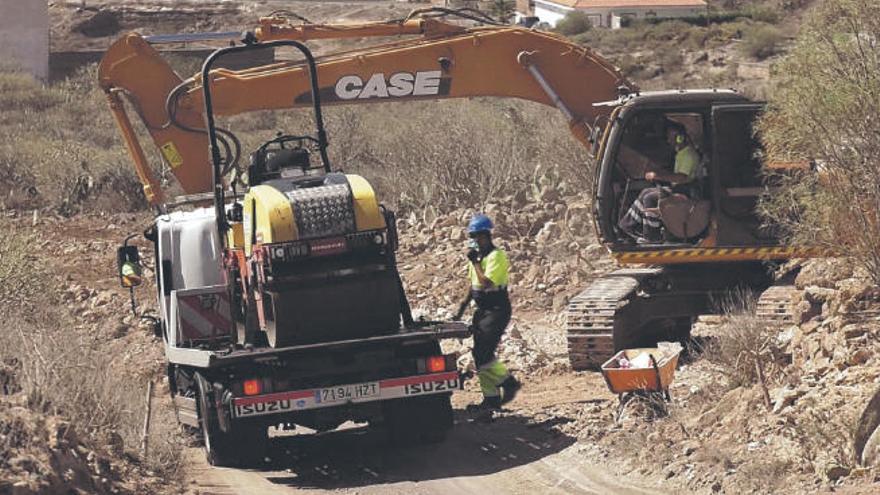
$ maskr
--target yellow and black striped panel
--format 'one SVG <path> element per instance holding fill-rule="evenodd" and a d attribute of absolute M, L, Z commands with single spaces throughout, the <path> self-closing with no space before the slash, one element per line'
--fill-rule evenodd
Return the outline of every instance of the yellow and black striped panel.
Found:
<path fill-rule="evenodd" d="M 612 254 L 620 264 L 674 264 L 708 262 L 783 260 L 786 259 L 830 256 L 834 255 L 830 250 L 812 247 L 790 247 L 777 246 L 773 247 L 737 247 L 715 248 L 679 248 L 643 251 L 619 252 Z"/>

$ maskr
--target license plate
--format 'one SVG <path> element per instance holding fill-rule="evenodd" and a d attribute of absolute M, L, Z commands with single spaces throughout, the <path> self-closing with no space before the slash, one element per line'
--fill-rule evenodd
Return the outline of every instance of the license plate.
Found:
<path fill-rule="evenodd" d="M 325 388 L 317 389 L 315 399 L 316 403 L 327 404 L 345 402 L 362 399 L 376 397 L 380 396 L 380 389 L 379 382 L 369 382 L 358 384 L 344 385 Z"/>

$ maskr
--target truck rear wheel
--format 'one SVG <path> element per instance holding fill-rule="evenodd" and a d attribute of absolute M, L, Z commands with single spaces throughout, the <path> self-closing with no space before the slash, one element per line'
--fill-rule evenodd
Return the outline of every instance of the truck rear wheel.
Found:
<path fill-rule="evenodd" d="M 391 443 L 397 446 L 438 443 L 444 440 L 453 423 L 453 412 L 449 395 L 445 394 L 390 401 L 385 404 L 385 424 Z"/>
<path fill-rule="evenodd" d="M 233 444 L 228 435 L 221 431 L 217 417 L 217 411 L 213 405 L 212 396 L 213 392 L 208 381 L 198 374 L 196 380 L 198 387 L 198 413 L 203 445 L 208 463 L 214 466 L 233 466 L 235 462 Z"/>
<path fill-rule="evenodd" d="M 212 394 L 210 383 L 202 377 L 198 376 L 199 399 L 198 404 L 199 420 L 203 445 L 208 463 L 213 466 L 224 467 L 245 467 L 258 464 L 263 461 L 268 443 L 268 428 L 255 424 L 240 423 L 234 425 L 232 432 L 223 432 L 220 427 L 216 409 L 213 405 Z"/>

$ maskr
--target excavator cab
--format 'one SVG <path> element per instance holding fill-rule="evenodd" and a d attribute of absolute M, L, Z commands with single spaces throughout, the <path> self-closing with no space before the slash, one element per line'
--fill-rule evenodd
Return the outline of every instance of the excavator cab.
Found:
<path fill-rule="evenodd" d="M 616 103 L 598 167 L 596 212 L 601 235 L 614 252 L 660 253 L 664 251 L 697 248 L 768 246 L 778 244 L 778 240 L 764 232 L 755 209 L 767 183 L 762 171 L 762 150 L 751 126 L 762 106 L 733 91 L 703 90 L 699 91 L 667 91 L 627 95 Z M 697 164 L 687 181 L 673 183 L 646 179 L 650 172 L 663 176 L 675 172 L 677 151 L 691 147 Z M 659 222 L 659 235 L 649 239 L 626 229 L 633 223 L 628 217 L 640 211 L 651 222 Z M 670 128 L 684 130 L 680 143 L 671 140 Z M 656 193 L 647 205 L 642 204 L 647 191 Z"/>

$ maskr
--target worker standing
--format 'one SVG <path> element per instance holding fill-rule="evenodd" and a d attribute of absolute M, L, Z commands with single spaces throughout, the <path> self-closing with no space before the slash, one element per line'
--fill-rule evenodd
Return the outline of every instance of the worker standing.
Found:
<path fill-rule="evenodd" d="M 478 372 L 479 383 L 484 397 L 483 402 L 476 408 L 490 410 L 500 409 L 502 404 L 512 401 L 521 385 L 510 373 L 505 365 L 495 355 L 496 349 L 511 317 L 512 311 L 507 289 L 509 264 L 506 253 L 493 244 L 491 232 L 493 224 L 486 215 L 478 214 L 473 216 L 468 226 L 468 235 L 471 239 L 470 248 L 467 254 L 470 289 L 467 297 L 461 304 L 456 319 L 461 319 L 470 302 L 474 301 L 477 307 L 472 320 L 471 330 L 474 340 L 473 355 Z"/>

